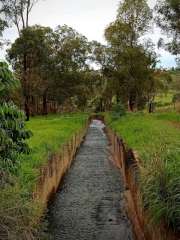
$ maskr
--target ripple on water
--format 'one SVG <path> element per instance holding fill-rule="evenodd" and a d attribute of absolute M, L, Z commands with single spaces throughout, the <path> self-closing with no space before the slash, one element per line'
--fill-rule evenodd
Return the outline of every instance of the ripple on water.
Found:
<path fill-rule="evenodd" d="M 67 172 L 60 186 L 59 190 L 53 197 L 49 205 L 49 220 L 50 218 L 49 232 L 54 236 L 54 240 L 118 240 L 135 239 L 130 222 L 127 218 L 123 208 L 124 199 L 123 194 L 124 190 L 123 185 L 123 181 L 119 170 L 111 166 L 108 159 L 109 154 L 105 147 L 109 144 L 109 140 L 107 136 L 103 131 L 104 125 L 101 121 L 94 120 L 90 126 L 84 141 L 78 150 L 74 159 L 71 167 Z"/>

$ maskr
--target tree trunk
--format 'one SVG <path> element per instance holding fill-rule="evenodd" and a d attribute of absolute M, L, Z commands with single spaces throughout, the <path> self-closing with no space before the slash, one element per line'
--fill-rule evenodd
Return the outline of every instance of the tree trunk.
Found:
<path fill-rule="evenodd" d="M 103 102 L 101 98 L 100 100 L 100 110 L 102 113 L 103 109 Z"/>
<path fill-rule="evenodd" d="M 133 112 L 134 103 L 133 100 L 133 95 L 131 93 L 129 100 L 129 110 Z"/>
<path fill-rule="evenodd" d="M 119 96 L 120 98 L 119 93 L 120 92 L 116 92 L 116 104 L 120 103 L 119 102 Z"/>
<path fill-rule="evenodd" d="M 29 121 L 29 97 L 27 94 L 25 97 L 25 103 L 24 104 L 26 117 L 26 121 Z"/>
<path fill-rule="evenodd" d="M 176 108 L 175 105 L 176 101 L 174 101 L 174 110 Z"/>
<path fill-rule="evenodd" d="M 153 102 L 151 101 L 150 103 L 149 101 L 148 108 L 149 113 L 152 113 L 153 111 Z"/>
<path fill-rule="evenodd" d="M 54 102 L 54 113 L 56 114 L 57 113 L 56 102 L 55 100 Z"/>
<path fill-rule="evenodd" d="M 39 115 L 39 98 L 37 98 L 37 107 L 36 105 L 37 111 L 37 115 Z"/>
<path fill-rule="evenodd" d="M 35 107 L 35 100 L 34 96 L 32 96 L 31 101 L 31 115 L 32 117 L 35 116 L 35 110 L 36 112 Z"/>
<path fill-rule="evenodd" d="M 47 106 L 46 95 L 46 91 L 44 91 L 43 96 L 43 115 L 47 115 Z"/>
<path fill-rule="evenodd" d="M 29 121 L 29 112 L 30 114 L 29 105 L 29 98 L 27 84 L 27 77 L 26 79 L 27 75 L 27 55 L 25 51 L 24 56 L 23 62 L 24 74 L 24 86 L 25 84 L 24 88 L 25 88 L 24 92 L 24 96 L 25 100 L 24 105 L 26 117 L 26 121 Z"/>

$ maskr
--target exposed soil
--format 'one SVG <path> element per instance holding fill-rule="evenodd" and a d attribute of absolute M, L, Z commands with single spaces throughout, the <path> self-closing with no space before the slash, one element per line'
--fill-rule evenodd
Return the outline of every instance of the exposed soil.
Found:
<path fill-rule="evenodd" d="M 174 121 L 170 121 L 174 126 L 180 130 L 180 122 Z"/>
<path fill-rule="evenodd" d="M 124 208 L 129 218 L 132 221 L 133 225 L 134 233 L 135 231 L 138 240 L 146 240 L 146 239 L 140 226 L 139 222 L 138 215 L 135 210 L 133 200 L 131 194 L 129 190 L 126 190 L 124 194 L 124 195 L 126 199 L 126 203 L 124 204 Z"/>

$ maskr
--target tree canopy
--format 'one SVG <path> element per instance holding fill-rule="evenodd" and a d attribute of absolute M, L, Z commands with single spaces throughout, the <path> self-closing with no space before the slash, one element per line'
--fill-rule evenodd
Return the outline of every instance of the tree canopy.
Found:
<path fill-rule="evenodd" d="M 108 49 L 109 61 L 108 65 L 111 69 L 111 74 L 109 82 L 114 89 L 117 95 L 117 102 L 120 96 L 121 101 L 128 102 L 129 108 L 131 111 L 135 105 L 139 107 L 142 97 L 141 97 L 145 87 L 145 81 L 148 85 L 148 79 L 153 77 L 154 69 L 156 65 L 156 56 L 152 42 L 149 39 L 142 41 L 141 36 L 147 33 L 151 30 L 151 26 L 150 22 L 152 19 L 152 12 L 148 6 L 146 1 L 141 1 L 123 0 L 125 1 L 120 1 L 117 18 L 116 18 L 115 22 L 109 24 L 109 25 L 105 30 L 105 38 L 108 44 Z"/>
<path fill-rule="evenodd" d="M 158 45 L 177 57 L 177 63 L 180 64 L 180 37 L 180 2 L 177 0 L 162 0 L 158 1 L 154 9 L 156 14 L 155 21 L 157 25 L 161 30 L 162 34 L 166 35 L 172 39 L 171 41 L 166 42 L 161 38 Z"/>

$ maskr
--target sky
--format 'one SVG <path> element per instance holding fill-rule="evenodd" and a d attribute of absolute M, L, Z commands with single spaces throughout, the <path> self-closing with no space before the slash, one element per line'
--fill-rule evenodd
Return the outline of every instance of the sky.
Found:
<path fill-rule="evenodd" d="M 30 14 L 29 25 L 39 24 L 43 26 L 48 26 L 54 29 L 56 26 L 65 24 L 73 28 L 80 33 L 87 37 L 89 41 L 95 40 L 104 44 L 106 43 L 103 37 L 104 29 L 110 22 L 114 21 L 116 17 L 119 0 L 39 0 L 33 8 Z M 163 50 L 159 52 L 161 56 L 159 59 L 162 62 L 157 65 L 164 68 L 169 67 L 176 67 L 175 57 L 166 52 Z M 18 36 L 17 28 L 14 26 L 4 31 L 3 37 L 7 39 L 11 39 L 12 44 Z M 154 33 L 149 36 L 156 45 L 158 40 L 162 36 L 159 29 L 154 28 Z M 5 60 L 5 50 L 0 50 L 0 60 Z M 152 9 L 155 4 L 156 0 L 148 0 L 148 4 Z"/>

